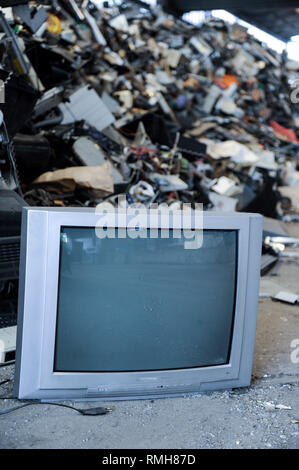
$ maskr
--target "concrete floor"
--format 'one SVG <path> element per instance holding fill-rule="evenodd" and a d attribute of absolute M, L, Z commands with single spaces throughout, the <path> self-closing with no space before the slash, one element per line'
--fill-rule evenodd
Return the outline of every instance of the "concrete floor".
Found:
<path fill-rule="evenodd" d="M 250 388 L 237 390 L 204 394 L 191 397 L 154 400 L 116 402 L 114 411 L 108 415 L 94 417 L 82 416 L 71 410 L 48 405 L 31 406 L 0 417 L 0 448 L 72 448 L 121 449 L 214 448 L 299 448 L 299 393 L 299 364 L 291 361 L 291 354 L 294 350 L 291 345 L 292 341 L 299 338 L 299 307 L 276 302 L 266 298 L 260 300 L 252 384 Z M 280 285 L 285 289 L 298 293 L 299 263 L 299 261 L 280 261 L 264 279 Z M 0 369 L 0 382 L 13 376 L 13 365 Z M 0 387 L 0 398 L 11 396 L 12 381 Z M 0 400 L 0 411 L 18 404 L 13 400 Z M 294 236 L 299 236 L 299 224 L 290 226 L 290 233 Z M 97 404 L 80 403 L 79 407 L 97 406 Z"/>
<path fill-rule="evenodd" d="M 254 383 L 290 383 L 299 382 L 299 363 L 294 364 L 291 359 L 291 355 L 294 350 L 291 346 L 292 341 L 299 338 L 299 307 L 279 302 L 275 302 L 268 298 L 266 299 L 260 299 L 257 330 L 254 362 L 253 367 Z M 261 285 L 266 282 L 274 283 L 280 286 L 282 291 L 288 291 L 299 294 L 299 257 L 296 259 L 287 259 L 279 261 L 266 276 L 261 279 Z M 299 237 L 299 224 L 288 224 L 289 234 L 294 237 Z M 289 248 L 290 251 L 299 253 L 299 248 Z"/>

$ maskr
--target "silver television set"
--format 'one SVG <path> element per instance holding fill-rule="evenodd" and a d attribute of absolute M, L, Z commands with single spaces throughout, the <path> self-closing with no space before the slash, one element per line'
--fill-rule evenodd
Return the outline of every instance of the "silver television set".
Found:
<path fill-rule="evenodd" d="M 21 257 L 15 383 L 15 394 L 22 399 L 67 400 L 108 400 L 176 396 L 221 389 L 244 387 L 250 385 L 254 349 L 257 313 L 263 218 L 257 214 L 204 212 L 200 229 L 193 220 L 189 224 L 189 233 L 201 242 L 196 246 L 188 246 L 184 237 L 181 223 L 183 210 L 170 215 L 168 227 L 161 215 L 152 221 L 149 228 L 147 215 L 134 227 L 128 214 L 114 214 L 86 208 L 41 208 L 25 207 L 22 216 Z"/>

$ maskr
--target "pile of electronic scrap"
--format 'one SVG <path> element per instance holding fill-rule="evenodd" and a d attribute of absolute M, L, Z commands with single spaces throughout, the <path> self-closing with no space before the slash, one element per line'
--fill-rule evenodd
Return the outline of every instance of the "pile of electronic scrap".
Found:
<path fill-rule="evenodd" d="M 202 202 L 205 208 L 223 210 L 255 211 L 271 217 L 282 216 L 291 199 L 284 186 L 297 187 L 299 180 L 296 170 L 299 144 L 296 132 L 299 121 L 299 111 L 290 82 L 296 75 L 297 64 L 269 49 L 252 37 L 239 24 L 231 25 L 210 16 L 199 28 L 166 14 L 158 7 L 140 6 L 140 2 L 127 2 L 117 7 L 76 1 L 54 0 L 44 4 L 32 3 L 3 9 L 0 16 L 1 71 L 3 101 L 1 174 L 10 188 L 18 191 L 30 205 L 95 205 L 101 200 L 125 193 L 128 203 L 177 202 Z"/>

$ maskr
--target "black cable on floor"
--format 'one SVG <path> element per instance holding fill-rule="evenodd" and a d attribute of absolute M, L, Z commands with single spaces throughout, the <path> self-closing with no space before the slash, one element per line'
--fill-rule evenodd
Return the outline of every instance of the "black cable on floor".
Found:
<path fill-rule="evenodd" d="M 1 386 L 11 381 L 13 379 L 7 379 L 5 380 L 1 382 L 0 381 L 0 386 Z"/>
<path fill-rule="evenodd" d="M 0 411 L 0 416 L 3 415 L 7 414 L 22 408 L 33 405 L 51 405 L 63 407 L 71 409 L 78 412 L 82 415 L 89 416 L 94 416 L 103 415 L 107 414 L 113 410 L 114 408 L 103 407 L 99 407 L 83 409 L 77 408 L 69 405 L 58 403 L 53 402 L 35 401 L 30 401 L 17 406 L 6 410 Z M 10 398 L 5 398 L 1 397 L 1 399 L 12 399 L 9 397 Z"/>
<path fill-rule="evenodd" d="M 15 364 L 15 360 L 11 360 L 13 361 L 3 362 L 5 363 L 0 363 L 0 367 L 3 367 L 8 366 L 14 364 Z"/>

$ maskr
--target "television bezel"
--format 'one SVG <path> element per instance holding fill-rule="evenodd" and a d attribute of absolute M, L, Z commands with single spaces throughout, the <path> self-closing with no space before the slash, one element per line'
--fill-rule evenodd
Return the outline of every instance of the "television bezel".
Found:
<path fill-rule="evenodd" d="M 263 217 L 257 214 L 203 212 L 203 230 L 238 230 L 238 251 L 236 292 L 234 320 L 229 363 L 224 365 L 209 366 L 194 368 L 157 371 L 109 372 L 54 372 L 54 363 L 60 247 L 60 235 L 62 227 L 99 227 L 100 214 L 93 209 L 85 208 L 60 208 L 24 207 L 22 215 L 22 227 L 17 342 L 15 381 L 15 395 L 22 399 L 67 400 L 107 400 L 177 396 L 210 390 L 227 389 L 250 385 L 254 348 L 258 305 Z M 105 214 L 105 220 L 111 228 L 116 227 L 114 214 Z M 174 217 L 169 224 L 174 229 L 179 229 L 178 219 Z M 128 226 L 129 219 L 127 215 L 118 226 L 124 228 Z M 152 228 L 163 228 L 160 218 Z"/>

